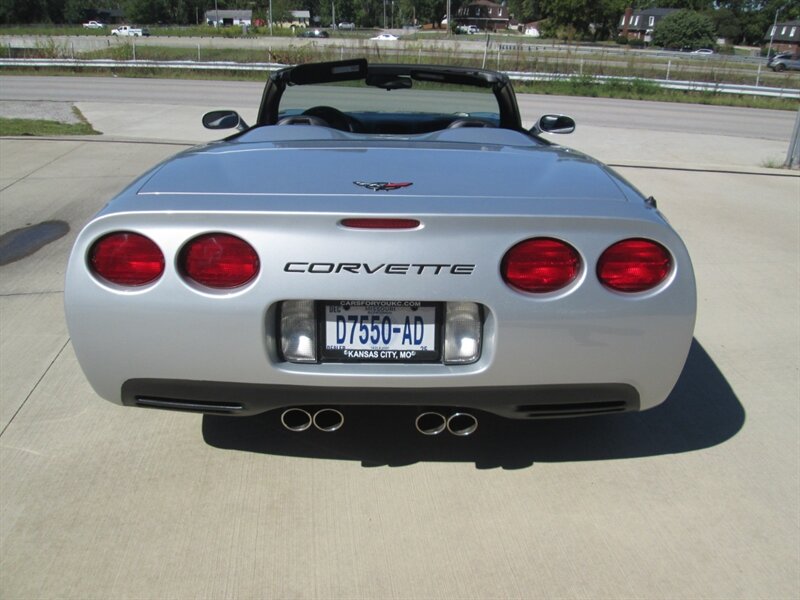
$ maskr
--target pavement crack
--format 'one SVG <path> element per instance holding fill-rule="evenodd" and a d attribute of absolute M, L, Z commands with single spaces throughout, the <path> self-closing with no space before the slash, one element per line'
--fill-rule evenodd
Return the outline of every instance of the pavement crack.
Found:
<path fill-rule="evenodd" d="M 38 172 L 42 170 L 71 153 L 75 151 L 81 147 L 83 141 L 77 140 L 68 140 L 77 143 L 74 147 L 70 147 L 63 153 L 42 164 L 33 170 L 18 178 L 7 186 L 3 187 L 0 191 L 4 191 L 17 184 L 29 178 Z"/>
<path fill-rule="evenodd" d="M 168 146 L 174 146 L 190 148 L 205 143 L 200 141 L 166 140 L 154 140 L 131 138 L 124 138 L 96 136 L 82 138 L 70 137 L 66 136 L 62 137 L 45 137 L 43 136 L 31 137 L 9 136 L 2 139 L 5 140 L 35 142 L 79 142 L 85 144 L 92 144 L 96 143 L 107 144 L 157 145 Z"/>
<path fill-rule="evenodd" d="M 52 368 L 55 363 L 60 357 L 70 342 L 69 336 L 66 341 L 49 364 L 20 405 L 0 432 L 0 439 L 4 434 L 24 407 L 28 401 Z"/>
<path fill-rule="evenodd" d="M 652 170 L 671 171 L 699 173 L 725 174 L 770 177 L 800 178 L 800 174 L 789 172 L 775 172 L 775 173 L 760 171 L 749 171 L 741 169 L 737 170 L 728 170 L 720 168 L 695 168 L 675 166 L 641 165 L 626 163 L 606 163 L 608 167 L 617 168 L 642 169 Z"/>
<path fill-rule="evenodd" d="M 63 290 L 45 290 L 43 291 L 22 292 L 6 293 L 0 293 L 0 298 L 13 297 L 24 297 L 28 296 L 49 295 L 64 294 Z"/>

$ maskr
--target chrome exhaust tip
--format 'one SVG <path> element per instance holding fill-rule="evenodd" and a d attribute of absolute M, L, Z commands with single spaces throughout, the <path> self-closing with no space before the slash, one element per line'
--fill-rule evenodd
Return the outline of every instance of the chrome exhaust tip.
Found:
<path fill-rule="evenodd" d="M 452 434 L 458 436 L 466 436 L 470 435 L 476 431 L 478 426 L 478 421 L 476 417 L 470 413 L 456 412 L 447 419 L 446 426 L 448 431 Z"/>
<path fill-rule="evenodd" d="M 447 420 L 444 415 L 436 412 L 423 412 L 415 419 L 415 427 L 419 433 L 430 436 L 437 435 L 444 431 L 447 425 Z"/>
<path fill-rule="evenodd" d="M 325 408 L 317 411 L 313 417 L 313 425 L 319 430 L 325 432 L 333 432 L 341 428 L 344 422 L 344 415 L 338 410 L 330 408 Z"/>
<path fill-rule="evenodd" d="M 287 430 L 295 432 L 301 432 L 310 428 L 312 424 L 312 416 L 308 411 L 298 408 L 290 408 L 283 411 L 281 415 L 281 423 Z"/>

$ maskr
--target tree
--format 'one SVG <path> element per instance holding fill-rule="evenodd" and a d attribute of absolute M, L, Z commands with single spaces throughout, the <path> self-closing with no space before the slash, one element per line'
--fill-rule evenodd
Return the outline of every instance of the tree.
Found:
<path fill-rule="evenodd" d="M 59 21 L 59 7 L 63 13 L 63 6 L 43 0 L 0 0 L 0 22 L 5 23 L 29 23 L 55 21 Z"/>
<path fill-rule="evenodd" d="M 67 0 L 65 4 L 64 13 L 64 20 L 68 23 L 79 23 L 89 18 L 89 14 L 95 6 L 94 0 Z M 92 13 L 92 19 L 94 16 Z"/>
<path fill-rule="evenodd" d="M 571 28 L 580 36 L 587 36 L 594 31 L 594 38 L 604 38 L 616 31 L 616 24 L 629 2 L 628 0 L 547 0 L 540 3 L 541 10 L 555 28 Z"/>
<path fill-rule="evenodd" d="M 707 16 L 688 10 L 680 10 L 666 16 L 657 23 L 653 36 L 653 41 L 655 45 L 671 48 L 687 49 L 710 48 L 715 45 L 714 23 Z"/>
<path fill-rule="evenodd" d="M 150 24 L 172 21 L 170 13 L 171 8 L 169 0 L 129 0 L 126 7 L 126 18 L 133 22 L 139 23 Z"/>
<path fill-rule="evenodd" d="M 779 11 L 779 21 L 788 21 L 800 19 L 800 3 L 795 0 L 722 0 L 717 3 L 720 8 L 730 9 L 740 22 L 741 30 L 740 42 L 755 45 L 761 44 L 765 36 L 772 25 L 777 11 Z"/>
<path fill-rule="evenodd" d="M 541 5 L 547 3 L 537 0 L 508 0 L 509 13 L 520 23 L 526 23 L 539 20 L 542 15 Z"/>
<path fill-rule="evenodd" d="M 738 17 L 729 8 L 720 8 L 720 9 L 707 12 L 706 14 L 713 21 L 718 38 L 719 37 L 725 38 L 728 43 L 734 43 L 739 40 L 742 32 L 741 24 Z"/>

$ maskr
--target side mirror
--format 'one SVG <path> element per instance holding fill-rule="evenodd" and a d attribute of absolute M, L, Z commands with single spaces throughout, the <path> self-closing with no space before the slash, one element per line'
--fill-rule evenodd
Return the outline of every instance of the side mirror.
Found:
<path fill-rule="evenodd" d="M 549 114 L 541 116 L 530 131 L 535 134 L 545 133 L 560 134 L 568 134 L 575 131 L 576 125 L 574 119 L 565 115 L 557 115 Z"/>
<path fill-rule="evenodd" d="M 242 131 L 248 128 L 248 126 L 235 110 L 219 110 L 206 113 L 202 118 L 202 123 L 205 128 L 213 130 L 236 129 Z"/>

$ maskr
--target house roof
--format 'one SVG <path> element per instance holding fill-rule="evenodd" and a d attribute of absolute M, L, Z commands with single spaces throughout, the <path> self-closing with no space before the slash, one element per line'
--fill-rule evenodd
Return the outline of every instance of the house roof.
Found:
<path fill-rule="evenodd" d="M 473 0 L 466 4 L 462 4 L 458 9 L 456 15 L 461 20 L 480 20 L 488 22 L 506 22 L 509 20 L 507 7 L 489 0 Z"/>
<path fill-rule="evenodd" d="M 651 16 L 662 17 L 677 11 L 680 9 L 670 8 L 650 8 L 648 9 L 641 9 L 632 11 L 633 16 Z"/>
<path fill-rule="evenodd" d="M 294 10 L 290 11 L 290 13 L 293 18 L 302 19 L 310 19 L 310 11 L 306 10 Z"/>
<path fill-rule="evenodd" d="M 630 31 L 646 31 L 652 29 L 653 25 L 649 24 L 651 17 L 656 22 L 668 15 L 678 11 L 680 9 L 668 8 L 651 8 L 647 9 L 633 10 L 628 19 L 627 29 Z M 623 13 L 618 26 L 620 30 L 626 26 L 625 22 L 628 15 Z"/>
<path fill-rule="evenodd" d="M 772 32 L 774 26 L 770 26 L 766 32 L 763 39 L 768 40 L 772 37 L 774 42 L 779 42 L 800 43 L 800 20 L 793 20 L 795 21 L 780 22 L 775 25 L 774 39 Z"/>

